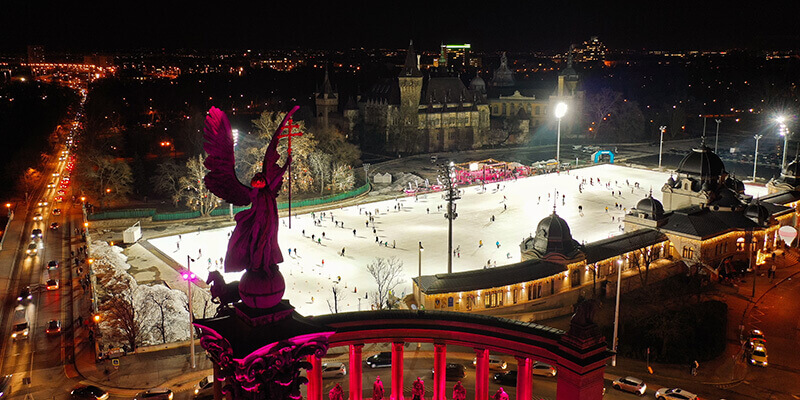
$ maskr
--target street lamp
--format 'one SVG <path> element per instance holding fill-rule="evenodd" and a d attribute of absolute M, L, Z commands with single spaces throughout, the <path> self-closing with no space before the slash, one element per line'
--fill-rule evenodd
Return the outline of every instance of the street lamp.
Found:
<path fill-rule="evenodd" d="M 618 341 L 619 312 L 620 301 L 621 283 L 621 272 L 623 261 L 620 257 L 617 262 L 618 263 L 617 274 L 616 296 L 615 315 L 614 320 L 613 343 L 612 348 L 613 346 L 612 366 L 616 366 L 617 349 Z"/>
<path fill-rule="evenodd" d="M 779 128 L 778 133 L 784 137 L 783 156 L 782 158 L 781 171 L 785 172 L 786 157 L 788 144 L 789 133 L 787 127 L 785 123 L 786 119 L 782 116 L 778 116 L 775 120 L 778 124 Z"/>
<path fill-rule="evenodd" d="M 557 168 L 560 169 L 560 134 L 561 120 L 567 112 L 567 104 L 563 102 L 560 102 L 556 105 L 554 115 L 558 119 L 557 138 L 557 153 L 556 158 L 557 164 Z"/>
<path fill-rule="evenodd" d="M 756 180 L 756 173 L 757 163 L 758 145 L 759 141 L 762 137 L 764 135 L 754 135 L 754 138 L 756 141 L 755 149 L 754 158 L 753 181 L 754 183 Z"/>
<path fill-rule="evenodd" d="M 658 166 L 660 170 L 662 167 L 662 159 L 663 141 L 663 137 L 666 127 L 667 126 L 660 126 L 659 131 L 660 129 L 660 134 L 659 155 L 659 162 Z"/>
<path fill-rule="evenodd" d="M 192 369 L 196 368 L 195 354 L 194 337 L 193 319 L 192 300 L 191 291 L 192 281 L 196 278 L 195 274 L 191 272 L 191 262 L 194 261 L 188 254 L 187 256 L 187 270 L 181 274 L 182 278 L 187 281 L 187 288 L 188 305 L 189 319 L 190 345 L 191 359 Z"/>
<path fill-rule="evenodd" d="M 715 121 L 717 125 L 716 129 L 715 144 L 715 153 L 719 152 L 718 151 L 718 142 L 719 128 L 721 121 L 721 119 L 715 119 Z"/>
<path fill-rule="evenodd" d="M 420 240 L 418 247 L 418 266 L 419 268 L 418 273 L 418 277 L 421 277 L 421 257 L 422 251 L 425 251 Z"/>

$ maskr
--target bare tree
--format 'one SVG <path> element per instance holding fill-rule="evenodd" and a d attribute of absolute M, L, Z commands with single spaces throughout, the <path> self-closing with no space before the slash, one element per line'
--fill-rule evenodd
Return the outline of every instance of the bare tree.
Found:
<path fill-rule="evenodd" d="M 318 151 L 309 154 L 308 160 L 312 169 L 315 173 L 317 177 L 317 181 L 320 186 L 320 195 L 323 194 L 325 183 L 325 178 L 331 171 L 331 165 L 332 155 Z"/>
<path fill-rule="evenodd" d="M 651 247 L 647 248 L 643 248 L 633 251 L 632 255 L 629 259 L 629 263 L 633 266 L 637 268 L 637 275 L 639 276 L 642 287 L 646 286 L 648 282 L 649 272 L 651 264 L 657 259 L 659 258 L 658 250 Z"/>
<path fill-rule="evenodd" d="M 389 308 L 389 299 L 390 295 L 394 289 L 400 282 L 400 277 L 402 273 L 403 262 L 394 256 L 389 258 L 376 257 L 373 262 L 367 265 L 367 270 L 376 282 L 377 288 L 373 295 L 373 303 L 377 309 Z"/>
<path fill-rule="evenodd" d="M 334 192 L 345 192 L 352 189 L 355 184 L 355 177 L 351 166 L 337 162 L 333 164 L 331 176 L 331 187 Z"/>
<path fill-rule="evenodd" d="M 206 157 L 201 154 L 196 157 L 191 158 L 186 162 L 187 174 L 179 178 L 179 184 L 182 189 L 183 197 L 186 201 L 186 205 L 192 209 L 200 211 L 201 216 L 209 216 L 211 212 L 219 206 L 221 200 L 210 191 L 206 186 L 203 179 L 205 175 L 208 171 L 203 164 Z"/>
<path fill-rule="evenodd" d="M 328 306 L 331 313 L 339 313 L 339 304 L 345 300 L 345 293 L 342 289 L 339 284 L 333 284 L 331 289 L 332 291 L 332 298 L 327 301 Z"/>
<path fill-rule="evenodd" d="M 599 92 L 588 96 L 586 104 L 587 113 L 590 120 L 593 125 L 590 125 L 592 134 L 589 136 L 596 137 L 600 130 L 605 124 L 612 111 L 616 109 L 618 103 L 623 95 L 608 88 L 604 88 Z"/>
<path fill-rule="evenodd" d="M 178 205 L 182 197 L 183 187 L 179 184 L 180 177 L 186 175 L 187 171 L 185 167 L 175 163 L 173 160 L 169 160 L 157 165 L 155 176 L 151 177 L 151 181 L 157 191 L 167 196 L 169 196 L 175 206 Z"/>
<path fill-rule="evenodd" d="M 162 343 L 167 343 L 167 314 L 170 310 L 170 305 L 173 301 L 170 291 L 162 291 L 150 290 L 146 296 L 146 302 L 154 307 L 149 309 L 154 313 L 157 311 L 157 315 L 154 315 L 154 320 L 151 326 L 151 329 L 161 336 Z"/>
<path fill-rule="evenodd" d="M 111 336 L 126 342 L 131 349 L 135 350 L 142 338 L 142 318 L 137 309 L 134 298 L 135 284 L 129 274 L 106 274 L 104 287 L 106 296 L 100 301 L 99 310 L 103 314 L 102 319 L 106 327 L 110 328 Z"/>
<path fill-rule="evenodd" d="M 32 168 L 28 168 L 24 173 L 19 183 L 20 190 L 24 192 L 25 200 L 27 203 L 30 199 L 31 195 L 36 187 L 40 182 L 42 176 L 41 172 L 36 169 Z"/>
<path fill-rule="evenodd" d="M 123 201 L 132 190 L 133 176 L 131 169 L 125 161 L 106 155 L 100 155 L 94 154 L 85 156 L 85 162 L 78 164 L 83 166 L 80 172 L 84 186 L 99 202 L 102 208 L 107 202 Z"/>

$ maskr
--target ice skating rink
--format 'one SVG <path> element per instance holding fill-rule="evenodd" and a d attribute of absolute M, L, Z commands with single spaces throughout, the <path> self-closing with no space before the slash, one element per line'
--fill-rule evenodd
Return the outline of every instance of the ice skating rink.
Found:
<path fill-rule="evenodd" d="M 365 267 L 377 257 L 396 257 L 402 261 L 404 274 L 394 293 L 400 298 L 411 292 L 411 279 L 418 274 L 418 242 L 422 241 L 422 274 L 427 275 L 447 272 L 447 220 L 443 217 L 446 207 L 441 192 L 415 197 L 407 197 L 335 209 L 315 214 L 322 226 L 315 226 L 311 214 L 293 215 L 291 230 L 287 226 L 287 219 L 283 217 L 279 231 L 279 241 L 285 261 L 279 265 L 287 286 L 285 297 L 303 315 L 317 315 L 330 313 L 328 302 L 332 297 L 331 289 L 335 284 L 343 289 L 345 296 L 339 307 L 339 312 L 370 309 L 370 301 L 364 296 L 377 287 Z M 605 164 L 559 174 L 540 175 L 503 183 L 486 185 L 484 192 L 480 186 L 463 187 L 463 196 L 457 203 L 458 218 L 453 222 L 453 247 L 461 250 L 453 259 L 453 271 L 457 272 L 509 264 L 520 261 L 519 246 L 522 240 L 534 232 L 538 221 L 555 211 L 568 222 L 574 239 L 587 243 L 621 233 L 619 227 L 625 211 L 614 206 L 618 202 L 628 211 L 652 190 L 653 196 L 661 201 L 661 188 L 669 177 L 669 173 Z M 183 265 L 188 255 L 197 260 L 191 269 L 203 280 L 225 254 L 228 236 L 233 226 L 181 235 L 179 250 L 177 235 L 149 240 L 154 245 Z M 765 187 L 746 185 L 746 193 L 756 196 L 767 194 Z M 367 227 L 367 212 L 372 212 L 376 220 Z M 225 274 L 226 281 L 239 279 L 240 274 Z M 581 194 L 578 187 L 583 178 L 587 181 Z M 344 227 L 337 227 L 334 221 L 343 222 Z M 588 184 L 591 177 L 595 185 Z M 320 244 L 316 241 L 324 234 Z"/>

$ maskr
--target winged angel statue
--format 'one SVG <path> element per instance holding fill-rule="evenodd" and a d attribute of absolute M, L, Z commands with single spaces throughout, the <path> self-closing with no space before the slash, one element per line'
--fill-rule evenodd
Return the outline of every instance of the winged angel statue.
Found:
<path fill-rule="evenodd" d="M 227 116 L 215 106 L 209 110 L 205 123 L 204 149 L 208 154 L 204 164 L 209 170 L 204 179 L 207 188 L 217 196 L 236 206 L 253 205 L 250 209 L 239 212 L 235 215 L 236 225 L 230 238 L 224 263 L 224 272 L 238 272 L 243 270 L 257 272 L 262 283 L 280 281 L 279 285 L 283 287 L 283 279 L 278 269 L 278 265 L 283 259 L 277 240 L 278 232 L 277 196 L 281 187 L 284 173 L 292 161 L 290 153 L 283 167 L 278 165 L 279 156 L 277 148 L 280 133 L 289 118 L 299 108 L 296 107 L 286 115 L 270 141 L 264 157 L 262 170 L 253 176 L 248 187 L 239 181 L 235 172 L 235 161 L 232 131 Z M 245 276 L 240 285 L 240 292 L 244 290 Z"/>

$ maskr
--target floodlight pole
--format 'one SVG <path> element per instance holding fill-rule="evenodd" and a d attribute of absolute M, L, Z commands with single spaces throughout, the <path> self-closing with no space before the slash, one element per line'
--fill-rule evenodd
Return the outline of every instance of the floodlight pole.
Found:
<path fill-rule="evenodd" d="M 659 155 L 659 161 L 658 168 L 661 169 L 662 167 L 662 159 L 663 141 L 663 137 L 666 127 L 667 126 L 660 126 L 659 131 L 660 129 L 660 134 Z"/>
<path fill-rule="evenodd" d="M 187 291 L 188 303 L 188 308 L 189 316 L 190 350 L 191 356 L 190 356 L 192 368 L 195 369 L 196 367 L 194 338 L 193 317 L 192 297 L 191 293 L 192 279 L 191 267 L 190 267 L 192 259 L 188 254 L 187 256 L 187 269 L 188 273 L 187 278 L 188 287 Z"/>
<path fill-rule="evenodd" d="M 612 356 L 612 366 L 616 366 L 618 339 L 619 313 L 620 300 L 621 286 L 621 279 L 622 259 L 618 259 L 617 275 L 616 300 L 615 311 L 614 324 L 613 339 L 613 343 L 612 347 L 614 352 Z"/>
<path fill-rule="evenodd" d="M 754 138 L 756 141 L 755 149 L 754 158 L 753 181 L 754 183 L 756 180 L 757 158 L 758 150 L 758 144 L 763 135 L 754 135 Z"/>
<path fill-rule="evenodd" d="M 721 121 L 721 119 L 715 119 L 715 121 L 717 125 L 716 129 L 715 144 L 715 153 L 719 152 L 718 151 L 718 142 L 719 128 Z"/>

